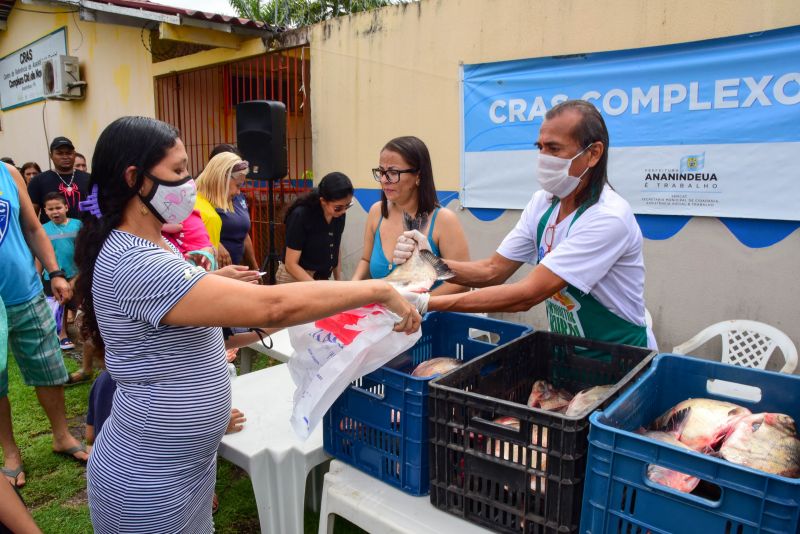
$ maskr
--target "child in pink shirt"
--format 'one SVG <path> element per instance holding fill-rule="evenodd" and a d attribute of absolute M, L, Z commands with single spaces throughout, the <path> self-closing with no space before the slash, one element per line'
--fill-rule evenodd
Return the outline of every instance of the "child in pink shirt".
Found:
<path fill-rule="evenodd" d="M 211 267 L 207 259 L 199 255 L 193 255 L 189 257 L 188 253 L 194 251 L 203 250 L 215 256 L 215 251 L 212 245 L 207 231 L 204 225 L 201 217 L 199 211 L 193 210 L 189 217 L 181 223 L 167 223 L 162 225 L 162 236 L 172 243 L 186 258 L 194 261 L 207 270 Z"/>

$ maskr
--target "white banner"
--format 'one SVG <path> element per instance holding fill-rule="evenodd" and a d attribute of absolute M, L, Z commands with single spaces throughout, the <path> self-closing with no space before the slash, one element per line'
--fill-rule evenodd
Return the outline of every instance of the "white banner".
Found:
<path fill-rule="evenodd" d="M 60 55 L 67 55 L 66 28 L 61 28 L 0 59 L 0 74 L 2 78 L 0 85 L 0 106 L 4 111 L 9 109 L 43 100 L 42 65 L 43 60 Z"/>
<path fill-rule="evenodd" d="M 639 147 L 612 148 L 609 154 L 609 180 L 616 190 L 634 206 L 639 213 L 724 217 L 730 215 L 733 207 L 737 218 L 790 220 L 797 217 L 797 207 L 800 203 L 800 191 L 794 155 L 800 153 L 800 142 L 756 143 Z M 784 169 L 790 172 L 773 172 L 772 169 Z"/>
<path fill-rule="evenodd" d="M 785 168 L 795 167 L 793 157 L 800 152 L 800 142 L 790 143 L 762 143 L 610 148 L 608 175 L 611 186 L 633 206 L 638 213 L 722 217 L 727 216 L 726 207 L 737 206 L 737 217 L 759 219 L 784 219 L 800 205 L 800 188 L 796 187 L 797 177 L 790 173 L 765 175 L 765 162 Z M 478 152 L 465 154 L 465 164 L 470 174 L 463 191 L 466 196 L 476 199 L 471 207 L 494 208 L 493 201 L 522 210 L 539 187 L 536 177 L 536 150 Z M 760 199 L 769 199 L 768 210 Z M 512 182 L 515 187 L 498 187 Z"/>

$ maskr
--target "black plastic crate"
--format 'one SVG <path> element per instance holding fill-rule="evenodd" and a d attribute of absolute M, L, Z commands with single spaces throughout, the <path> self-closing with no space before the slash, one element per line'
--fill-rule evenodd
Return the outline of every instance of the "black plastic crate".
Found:
<path fill-rule="evenodd" d="M 465 519 L 500 532 L 537 534 L 578 531 L 588 448 L 589 414 L 599 408 L 604 408 L 647 368 L 656 353 L 647 349 L 543 332 L 534 332 L 471 361 L 430 383 L 430 493 L 432 505 Z M 528 407 L 526 403 L 533 383 L 541 378 L 574 393 L 594 385 L 616 385 L 583 416 L 573 417 Z M 492 422 L 499 417 L 513 417 L 519 419 L 520 429 Z"/>
<path fill-rule="evenodd" d="M 422 337 L 413 347 L 384 366 L 354 381 L 333 404 L 324 417 L 323 443 L 326 453 L 414 496 L 427 495 L 429 478 L 428 417 L 428 387 L 431 377 L 415 377 L 410 374 L 418 364 L 438 356 L 449 356 L 465 362 L 476 358 L 531 331 L 529 326 L 468 314 L 445 312 L 430 312 L 422 319 Z"/>

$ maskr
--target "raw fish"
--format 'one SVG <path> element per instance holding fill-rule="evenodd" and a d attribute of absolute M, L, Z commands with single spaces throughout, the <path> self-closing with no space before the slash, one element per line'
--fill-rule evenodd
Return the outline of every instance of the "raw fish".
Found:
<path fill-rule="evenodd" d="M 422 362 L 416 367 L 412 373 L 412 376 L 417 377 L 430 377 L 446 373 L 451 370 L 461 365 L 462 361 L 453 358 L 445 357 L 436 357 L 429 360 Z"/>
<path fill-rule="evenodd" d="M 790 416 L 777 413 L 758 413 L 739 419 L 720 447 L 720 456 L 729 461 L 769 473 L 794 478 L 800 477 L 800 441 L 796 436 L 795 422 Z"/>
<path fill-rule="evenodd" d="M 436 281 L 451 279 L 455 276 L 444 261 L 428 250 L 420 250 L 416 246 L 410 258 L 387 276 L 383 279 L 398 289 L 421 292 L 427 292 Z M 404 225 L 407 230 L 423 230 L 427 221 L 427 215 L 423 214 L 414 219 L 404 212 Z"/>
<path fill-rule="evenodd" d="M 680 441 L 692 449 L 701 452 L 708 453 L 716 451 L 725 437 L 731 430 L 736 422 L 743 417 L 752 414 L 749 410 L 741 406 L 728 402 L 703 398 L 695 398 L 683 401 L 666 412 L 654 422 L 654 429 L 672 433 Z"/>
<path fill-rule="evenodd" d="M 576 394 L 569 403 L 565 412 L 566 416 L 579 416 L 586 415 L 591 407 L 599 401 L 607 396 L 614 386 L 612 385 L 605 385 L 601 386 L 597 386 L 583 390 Z"/>
<path fill-rule="evenodd" d="M 567 408 L 572 397 L 570 393 L 562 389 L 557 389 L 551 384 L 544 380 L 537 380 L 533 385 L 528 399 L 527 406 L 534 408 L 539 408 L 550 411 L 561 412 Z"/>
<path fill-rule="evenodd" d="M 662 467 L 655 464 L 650 464 L 647 469 L 647 476 L 649 480 L 658 484 L 675 489 L 682 492 L 689 493 L 693 491 L 699 483 L 700 479 L 680 472 Z M 686 445 L 677 440 L 673 434 L 660 431 L 647 431 L 643 435 L 651 439 L 657 440 L 677 447 L 692 450 Z"/>

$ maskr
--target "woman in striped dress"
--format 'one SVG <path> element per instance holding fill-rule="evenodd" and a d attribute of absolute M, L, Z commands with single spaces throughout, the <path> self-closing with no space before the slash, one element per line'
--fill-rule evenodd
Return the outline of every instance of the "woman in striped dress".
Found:
<path fill-rule="evenodd" d="M 93 528 L 99 533 L 136 532 L 213 532 L 211 510 L 216 468 L 216 452 L 230 416 L 230 391 L 221 326 L 261 327 L 300 324 L 375 301 L 385 304 L 402 318 L 395 330 L 411 332 L 419 328 L 420 316 L 398 293 L 382 281 L 259 286 L 219 276 L 211 276 L 187 263 L 160 235 L 162 223 L 182 221 L 192 210 L 196 189 L 188 173 L 186 151 L 176 129 L 162 122 L 144 117 L 122 117 L 107 127 L 98 139 L 92 163 L 92 196 L 84 205 L 95 217 L 87 216 L 75 247 L 81 274 L 77 286 L 83 298 L 85 334 L 105 344 L 107 369 L 118 384 L 110 416 L 96 441 L 88 465 L 88 495 Z"/>

